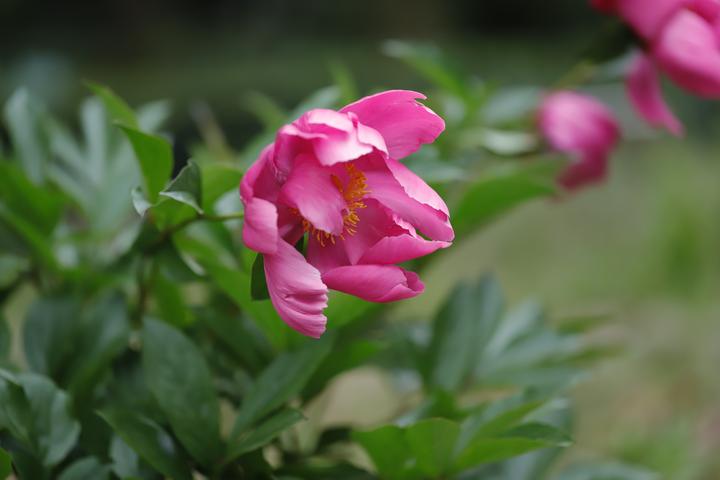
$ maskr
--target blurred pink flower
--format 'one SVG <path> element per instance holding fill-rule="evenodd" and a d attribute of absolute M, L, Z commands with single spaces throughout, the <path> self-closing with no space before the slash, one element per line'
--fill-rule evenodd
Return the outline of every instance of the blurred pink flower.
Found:
<path fill-rule="evenodd" d="M 539 108 L 538 119 L 540 130 L 547 141 L 554 150 L 567 154 L 571 157 L 571 163 L 561 174 L 558 180 L 560 184 L 569 189 L 573 189 L 588 184 L 603 180 L 606 175 L 609 154 L 616 145 L 620 135 L 617 122 L 612 112 L 604 105 L 592 97 L 570 91 L 558 91 L 545 97 Z"/>
<path fill-rule="evenodd" d="M 629 96 L 638 113 L 652 125 L 663 126 L 676 135 L 681 135 L 683 131 L 681 124 L 674 116 L 665 103 L 660 89 L 659 72 L 663 72 L 677 85 L 695 95 L 710 98 L 720 98 L 720 0 L 616 0 L 614 9 L 607 8 L 606 2 L 591 1 L 593 6 L 607 12 L 615 12 L 630 25 L 645 43 L 645 50 L 633 61 L 627 82 Z"/>
<path fill-rule="evenodd" d="M 246 245 L 264 256 L 265 273 L 271 301 L 281 317 L 289 326 L 308 336 L 319 337 L 326 329 L 327 289 L 338 290 L 374 302 L 386 302 L 413 297 L 423 292 L 424 286 L 417 275 L 396 265 L 449 246 L 454 237 L 446 204 L 425 182 L 398 161 L 434 140 L 444 129 L 443 119 L 415 100 L 426 98 L 417 92 L 394 90 L 367 97 L 339 110 L 313 109 L 279 130 L 274 143 L 266 147 L 242 180 L 240 190 L 245 209 L 243 240 Z M 306 234 L 308 238 L 305 256 L 293 246 Z"/>

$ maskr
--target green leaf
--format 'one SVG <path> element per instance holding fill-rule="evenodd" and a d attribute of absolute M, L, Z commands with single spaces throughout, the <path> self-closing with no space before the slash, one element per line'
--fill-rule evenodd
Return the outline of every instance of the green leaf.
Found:
<path fill-rule="evenodd" d="M 531 200 L 556 194 L 557 190 L 555 179 L 558 169 L 558 164 L 538 161 L 532 161 L 524 164 L 508 166 L 497 168 L 484 174 L 479 180 L 473 183 L 463 195 L 459 203 L 453 210 L 453 225 L 457 235 L 464 235 L 487 224 L 501 214 L 516 206 Z"/>
<path fill-rule="evenodd" d="M 405 437 L 405 432 L 400 427 L 389 425 L 370 431 L 356 431 L 352 433 L 352 438 L 365 449 L 382 478 L 395 479 L 401 480 L 408 477 L 406 471 L 412 459 L 412 454 Z"/>
<path fill-rule="evenodd" d="M 454 391 L 460 388 L 473 371 L 483 349 L 492 336 L 501 318 L 504 303 L 500 287 L 492 277 L 487 276 L 482 278 L 477 285 L 462 284 L 454 290 L 434 320 L 433 331 L 427 363 L 430 367 L 429 380 L 431 385 L 450 391 Z"/>
<path fill-rule="evenodd" d="M 452 464 L 455 445 L 460 433 L 460 428 L 457 423 L 441 418 L 431 418 L 433 419 L 422 420 L 406 429 L 405 436 L 409 446 L 416 460 L 419 471 L 431 477 L 436 477 L 449 471 Z"/>
<path fill-rule="evenodd" d="M 75 334 L 73 345 L 75 353 L 66 367 L 67 389 L 77 399 L 83 398 L 88 395 L 99 381 L 107 372 L 113 360 L 121 354 L 127 347 L 130 334 L 129 314 L 123 297 L 118 294 L 109 294 L 99 298 L 94 302 L 83 312 L 80 323 L 79 332 Z"/>
<path fill-rule="evenodd" d="M 79 423 L 70 416 L 70 400 L 66 393 L 60 390 L 47 378 L 36 374 L 26 373 L 15 376 L 5 371 L 0 371 L 0 428 L 6 428 L 14 438 L 28 449 L 37 461 L 48 468 L 63 460 L 76 443 L 80 429 Z"/>
<path fill-rule="evenodd" d="M 35 185 L 29 179 L 21 170 L 11 163 L 0 160 L 0 201 L 15 213 L 22 216 L 24 220 L 44 235 L 49 235 L 55 228 L 60 218 L 65 201 L 62 196 L 48 188 Z"/>
<path fill-rule="evenodd" d="M 123 299 L 120 295 L 103 295 L 82 309 L 78 300 L 71 296 L 65 295 L 61 297 L 42 297 L 36 300 L 30 308 L 23 326 L 24 351 L 29 364 L 33 370 L 48 375 L 69 390 L 73 396 L 78 398 L 86 396 L 107 371 L 113 359 L 126 348 L 130 331 L 127 308 Z"/>
<path fill-rule="evenodd" d="M 236 191 L 238 188 L 243 175 L 243 171 L 234 166 L 218 163 L 209 163 L 201 166 L 202 176 L 202 206 L 205 211 L 212 211 L 215 203 L 222 195 L 230 191 Z"/>
<path fill-rule="evenodd" d="M 422 45 L 396 40 L 389 40 L 383 46 L 383 52 L 387 55 L 402 60 L 433 83 L 442 88 L 462 98 L 466 98 L 470 95 L 469 90 L 462 76 L 448 66 L 439 49 L 433 45 L 427 44 Z"/>
<path fill-rule="evenodd" d="M 86 82 L 86 84 L 102 101 L 112 120 L 136 129 L 139 128 L 137 117 L 133 111 L 125 101 L 113 92 L 110 88 L 91 82 Z"/>
<path fill-rule="evenodd" d="M 157 135 L 149 134 L 128 126 L 121 126 L 131 144 L 134 151 L 143 175 L 145 191 L 150 202 L 154 203 L 158 200 L 158 196 L 165 186 L 171 175 L 173 166 L 173 158 L 171 145 L 168 141 Z"/>
<path fill-rule="evenodd" d="M 499 435 L 487 437 L 481 436 L 475 439 L 458 454 L 455 464 L 457 471 L 487 463 L 495 462 L 527 453 L 534 450 L 550 447 L 564 447 L 569 445 L 571 441 L 568 436 L 556 428 L 549 425 L 537 423 L 528 423 L 516 427 Z"/>
<path fill-rule="evenodd" d="M 98 413 L 123 440 L 149 464 L 159 472 L 175 480 L 192 480 L 192 474 L 185 460 L 169 434 L 153 421 L 144 417 L 139 413 L 115 409 L 107 409 Z"/>
<path fill-rule="evenodd" d="M 12 338 L 10 329 L 6 320 L 0 311 L 0 359 L 5 360 L 8 358 L 12 344 Z"/>
<path fill-rule="evenodd" d="M 159 193 L 160 196 L 166 197 L 187 205 L 193 208 L 199 213 L 204 213 L 201 207 L 202 203 L 202 184 L 200 168 L 192 161 L 188 161 L 188 164 L 182 169 L 178 175 L 168 186 L 168 187 Z"/>
<path fill-rule="evenodd" d="M 251 277 L 251 296 L 253 300 L 265 300 L 269 299 L 269 293 L 265 275 L 264 263 L 262 254 L 257 254 L 257 255 L 253 263 Z"/>
<path fill-rule="evenodd" d="M 331 62 L 329 68 L 334 84 L 339 88 L 342 103 L 349 104 L 355 101 L 360 97 L 357 86 L 351 72 L 345 64 L 340 62 Z"/>
<path fill-rule="evenodd" d="M 331 351 L 331 352 L 321 364 L 309 381 L 303 392 L 304 398 L 311 398 L 321 392 L 328 384 L 332 378 L 344 372 L 360 366 L 381 351 L 383 345 L 379 341 L 361 340 L 354 340 L 346 345 L 339 345 Z"/>
<path fill-rule="evenodd" d="M 159 316 L 167 323 L 181 328 L 190 325 L 193 321 L 193 317 L 191 312 L 185 304 L 185 298 L 180 288 L 179 284 L 172 280 L 161 267 L 153 277 L 152 286 L 151 286 L 154 299 L 157 305 Z"/>
<path fill-rule="evenodd" d="M 36 184 L 41 184 L 45 180 L 47 165 L 50 159 L 49 146 L 45 124 L 47 120 L 47 115 L 43 107 L 36 102 L 25 89 L 18 89 L 10 98 L 5 106 L 4 113 L 5 121 L 15 152 L 22 168 L 29 179 Z"/>
<path fill-rule="evenodd" d="M 23 325 L 24 352 L 30 367 L 37 372 L 44 374 L 52 378 L 57 379 L 67 372 L 65 368 L 71 356 L 76 353 L 75 337 L 81 313 L 81 309 L 78 300 L 69 296 L 57 297 L 40 297 L 33 303 L 29 309 Z"/>
<path fill-rule="evenodd" d="M 93 457 L 86 457 L 75 461 L 69 466 L 59 475 L 58 480 L 106 480 L 110 478 L 110 468 L 106 465 L 101 464 L 97 458 Z"/>
<path fill-rule="evenodd" d="M 7 479 L 13 472 L 12 465 L 12 459 L 9 453 L 0 447 L 0 479 L 3 480 Z"/>
<path fill-rule="evenodd" d="M 194 458 L 204 465 L 210 465 L 223 454 L 219 428 L 219 402 L 212 383 L 212 375 L 205 361 L 197 347 L 179 331 L 164 323 L 147 319 L 143 331 L 143 365 L 149 388 L 168 420 L 176 436 Z"/>
<path fill-rule="evenodd" d="M 305 418 L 300 411 L 292 409 L 284 409 L 263 422 L 256 428 L 241 436 L 229 445 L 229 453 L 226 462 L 231 461 L 241 455 L 267 445 L 284 431 Z"/>
<path fill-rule="evenodd" d="M 331 351 L 334 341 L 334 336 L 327 333 L 319 340 L 306 342 L 304 346 L 295 351 L 282 354 L 273 361 L 260 375 L 251 389 L 245 397 L 235 422 L 231 438 L 235 439 L 254 422 L 282 405 L 299 393 L 323 360 Z"/>
<path fill-rule="evenodd" d="M 111 441 L 110 446 L 109 456 L 112 461 L 112 471 L 119 477 L 123 479 L 130 477 L 140 477 L 139 464 L 139 458 L 137 453 L 118 435 L 114 435 Z"/>

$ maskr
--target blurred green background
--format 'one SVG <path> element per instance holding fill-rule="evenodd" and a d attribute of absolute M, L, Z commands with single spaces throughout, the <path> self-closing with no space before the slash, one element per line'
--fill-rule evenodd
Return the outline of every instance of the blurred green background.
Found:
<path fill-rule="evenodd" d="M 614 358 L 603 363 L 592 379 L 576 388 L 580 411 L 576 455 L 613 456 L 654 468 L 671 480 L 720 477 L 720 377 L 720 162 L 720 117 L 717 105 L 691 98 L 667 85 L 668 98 L 688 129 L 687 139 L 674 139 L 643 127 L 630 111 L 620 84 L 606 84 L 590 89 L 615 107 L 625 128 L 626 141 L 614 157 L 609 182 L 566 199 L 528 206 L 446 253 L 426 277 L 427 294 L 396 307 L 396 315 L 423 320 L 458 277 L 473 277 L 485 269 L 497 273 L 513 301 L 532 296 L 548 304 L 559 315 L 591 311 L 609 314 L 603 334 L 617 339 L 623 350 Z M 47 101 L 53 111 L 72 121 L 78 100 L 88 93 L 81 83 L 84 78 L 110 85 L 133 105 L 160 98 L 171 99 L 175 112 L 171 125 L 181 157 L 199 136 L 193 119 L 207 105 L 216 116 L 232 147 L 241 148 L 261 127 L 251 112 L 252 92 L 262 92 L 287 107 L 332 81 L 330 65 L 344 64 L 363 92 L 382 87 L 428 90 L 428 85 L 400 62 L 382 55 L 382 41 L 393 38 L 430 42 L 442 48 L 453 65 L 483 80 L 504 85 L 546 85 L 563 75 L 607 22 L 580 1 L 483 0 L 443 1 L 438 0 L 341 2 L 241 1 L 92 1 L 4 0 L 0 2 L 0 93 L 4 99 L 17 87 L 24 84 Z"/>

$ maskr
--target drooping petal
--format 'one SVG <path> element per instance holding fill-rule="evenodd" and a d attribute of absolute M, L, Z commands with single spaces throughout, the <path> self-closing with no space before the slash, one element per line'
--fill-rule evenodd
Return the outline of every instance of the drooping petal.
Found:
<path fill-rule="evenodd" d="M 245 213 L 242 231 L 243 239 L 243 243 L 249 248 L 260 253 L 271 254 L 276 252 L 279 237 L 278 232 L 278 214 L 276 206 L 269 201 L 258 198 L 253 198 L 245 204 Z"/>
<path fill-rule="evenodd" d="M 327 320 L 323 312 L 327 305 L 327 288 L 321 278 L 320 272 L 307 262 L 300 252 L 287 242 L 280 240 L 278 244 L 277 253 L 270 255 L 264 255 L 264 265 L 270 299 L 281 318 L 292 328 L 305 335 L 317 338 L 324 332 Z"/>
<path fill-rule="evenodd" d="M 445 128 L 444 121 L 430 109 L 416 101 L 427 97 L 419 93 L 403 90 L 390 90 L 366 97 L 343 108 L 340 112 L 351 112 L 356 115 L 361 123 L 378 131 L 383 137 L 390 156 L 396 159 L 401 159 L 418 150 L 422 144 L 432 143 Z"/>
<path fill-rule="evenodd" d="M 364 264 L 394 264 L 401 263 L 427 255 L 436 251 L 436 250 L 449 247 L 452 243 L 439 241 L 429 241 L 417 236 L 413 236 L 409 234 L 384 237 L 371 247 L 365 253 L 361 258 L 359 263 Z"/>
<path fill-rule="evenodd" d="M 375 302 L 387 302 L 410 298 L 418 295 L 424 291 L 424 285 L 416 274 L 393 265 L 356 265 L 336 268 L 323 273 L 322 279 L 329 288 L 353 295 L 365 300 Z"/>
<path fill-rule="evenodd" d="M 651 125 L 664 127 L 672 133 L 678 136 L 683 135 L 683 126 L 671 111 L 663 98 L 657 70 L 650 58 L 644 54 L 638 54 L 634 60 L 626 79 L 626 84 L 628 96 L 636 111 Z"/>
<path fill-rule="evenodd" d="M 716 98 L 720 97 L 720 43 L 713 26 L 697 14 L 688 10 L 684 10 L 673 17 L 664 29 L 654 45 L 653 52 L 659 66 L 675 83 L 695 94 L 700 96 Z"/>
<path fill-rule="evenodd" d="M 421 178 L 403 164 L 392 158 L 385 162 L 392 174 L 410 197 L 418 201 L 444 213 L 449 216 L 449 211 L 447 206 L 443 199 Z"/>
<path fill-rule="evenodd" d="M 288 178 L 281 190 L 280 201 L 285 204 L 298 210 L 300 215 L 312 224 L 316 228 L 337 235 L 341 234 L 343 229 L 343 211 L 346 207 L 346 202 L 337 187 L 333 184 L 330 171 L 324 167 L 320 166 L 311 155 L 303 154 L 295 161 L 295 165 Z"/>
<path fill-rule="evenodd" d="M 570 190 L 591 184 L 603 181 L 607 175 L 608 159 L 607 155 L 591 155 L 572 160 L 570 164 L 561 174 L 558 179 L 559 184 Z"/>
<path fill-rule="evenodd" d="M 692 0 L 618 0 L 617 5 L 620 15 L 625 21 L 633 27 L 638 34 L 648 41 L 652 41 L 660 32 L 668 21 L 685 6 L 692 2 Z"/>
<path fill-rule="evenodd" d="M 360 160 L 357 164 L 366 177 L 369 190 L 367 197 L 375 199 L 390 210 L 411 224 L 424 234 L 434 240 L 453 241 L 454 233 L 444 203 L 441 205 L 434 202 L 432 197 L 420 195 L 416 198 L 410 195 L 395 177 L 389 166 L 390 162 L 371 155 Z M 424 200 L 435 204 L 435 206 L 422 202 Z M 414 194 L 419 193 L 411 189 Z"/>
<path fill-rule="evenodd" d="M 272 172 L 270 161 L 274 147 L 270 145 L 264 149 L 259 158 L 243 177 L 240 186 L 241 198 L 244 204 L 245 218 L 243 225 L 243 242 L 250 248 L 261 253 L 275 253 L 277 246 L 278 236 L 278 213 L 274 201 L 276 199 L 279 186 Z"/>

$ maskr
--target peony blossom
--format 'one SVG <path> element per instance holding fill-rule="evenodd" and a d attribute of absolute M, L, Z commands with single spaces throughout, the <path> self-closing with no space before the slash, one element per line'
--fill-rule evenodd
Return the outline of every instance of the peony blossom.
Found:
<path fill-rule="evenodd" d="M 278 131 L 274 143 L 266 147 L 241 181 L 240 191 L 245 210 L 243 241 L 250 248 L 263 255 L 267 283 L 271 301 L 282 319 L 291 327 L 308 336 L 318 337 L 325 331 L 328 289 L 338 290 L 372 302 L 388 302 L 413 297 L 423 292 L 424 286 L 417 275 L 396 265 L 449 246 L 454 237 L 447 206 L 437 193 L 399 161 L 435 139 L 444 129 L 443 119 L 415 100 L 426 98 L 417 92 L 394 90 L 366 97 L 337 111 L 322 109 L 311 110 Z M 306 251 L 304 256 L 294 245 L 307 235 Z"/>
<path fill-rule="evenodd" d="M 665 103 L 660 89 L 659 74 L 664 73 L 676 84 L 690 93 L 707 98 L 720 98 L 720 0 L 623 0 L 605 1 L 591 0 L 592 5 L 603 11 L 616 13 L 634 30 L 644 43 L 644 49 L 633 61 L 627 80 L 628 95 L 637 112 L 652 125 L 663 126 L 676 135 L 682 135 L 682 126 Z"/>
<path fill-rule="evenodd" d="M 606 174 L 609 154 L 615 146 L 620 136 L 617 122 L 612 112 L 604 105 L 592 97 L 570 91 L 559 91 L 545 97 L 540 106 L 538 113 L 538 122 L 542 134 L 554 150 L 567 154 L 571 157 L 571 163 L 561 174 L 558 180 L 564 187 L 571 189 L 603 180 Z"/>

